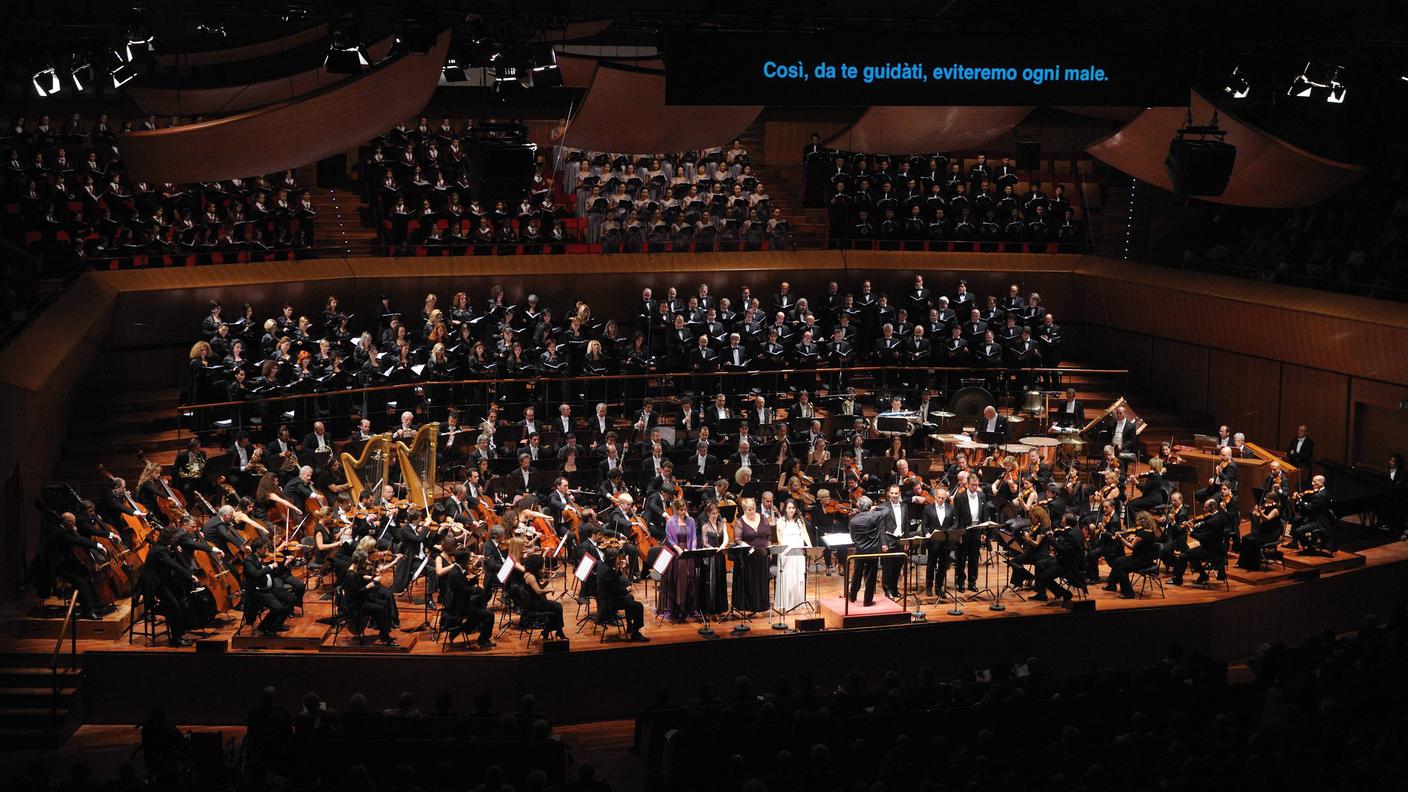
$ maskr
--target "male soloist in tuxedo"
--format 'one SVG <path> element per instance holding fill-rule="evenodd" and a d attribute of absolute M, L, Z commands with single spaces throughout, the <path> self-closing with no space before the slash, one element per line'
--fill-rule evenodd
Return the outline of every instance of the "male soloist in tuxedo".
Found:
<path fill-rule="evenodd" d="M 935 502 L 925 506 L 922 515 L 922 532 L 926 537 L 927 557 L 925 577 L 925 594 L 933 594 L 937 567 L 937 576 L 940 593 L 944 589 L 950 562 L 951 545 L 946 537 L 933 537 L 935 531 L 947 531 L 956 525 L 956 511 L 946 488 L 938 487 L 934 492 Z"/>
<path fill-rule="evenodd" d="M 974 476 L 968 478 L 965 490 L 956 494 L 954 498 L 955 528 L 963 529 L 986 520 L 989 508 L 987 497 L 982 491 L 980 478 Z M 966 585 L 968 591 L 976 593 L 981 531 L 966 530 L 958 546 L 955 564 L 955 588 L 961 590 Z"/>

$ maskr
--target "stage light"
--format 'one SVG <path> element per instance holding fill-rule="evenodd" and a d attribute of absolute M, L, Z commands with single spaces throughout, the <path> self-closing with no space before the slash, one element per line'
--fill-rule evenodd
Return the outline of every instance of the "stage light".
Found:
<path fill-rule="evenodd" d="M 467 69 L 461 65 L 453 55 L 447 58 L 442 70 L 442 84 L 461 83 L 468 82 L 468 78 Z"/>
<path fill-rule="evenodd" d="M 1347 92 L 1346 88 L 1339 80 L 1342 67 L 1317 61 L 1308 61 L 1301 74 L 1294 79 L 1288 91 L 1288 95 L 1297 98 L 1324 98 L 1328 103 L 1337 104 L 1343 103 Z"/>
<path fill-rule="evenodd" d="M 75 54 L 73 58 L 70 70 L 70 75 L 75 91 L 82 92 L 86 86 L 91 84 L 94 74 L 91 63 L 86 56 Z"/>
<path fill-rule="evenodd" d="M 1244 99 L 1250 94 L 1250 83 L 1240 71 L 1240 66 L 1236 66 L 1233 70 L 1224 88 L 1224 92 L 1229 95 L 1233 99 L 1237 100 Z"/>
<path fill-rule="evenodd" d="M 370 65 L 365 49 L 359 39 L 357 21 L 349 19 L 340 19 L 331 25 L 332 42 L 323 66 L 329 73 L 348 74 L 360 73 L 364 68 Z"/>
<path fill-rule="evenodd" d="M 543 44 L 534 46 L 531 52 L 532 64 L 532 70 L 535 72 L 541 72 L 557 68 L 557 60 L 555 50 L 551 44 Z"/>
<path fill-rule="evenodd" d="M 193 27 L 196 32 L 222 38 L 227 37 L 228 33 L 224 24 L 208 24 L 204 22 L 199 22 Z"/>
<path fill-rule="evenodd" d="M 50 65 L 35 73 L 32 78 L 32 83 L 38 95 L 46 98 L 58 93 L 61 88 L 61 81 L 54 66 Z"/>
<path fill-rule="evenodd" d="M 129 82 L 137 76 L 136 69 L 129 64 L 122 64 L 110 70 L 110 76 L 113 88 L 119 88 Z"/>

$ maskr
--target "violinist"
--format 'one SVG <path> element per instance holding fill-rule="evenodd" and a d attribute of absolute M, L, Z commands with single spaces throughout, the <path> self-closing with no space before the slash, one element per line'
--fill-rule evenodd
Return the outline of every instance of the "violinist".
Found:
<path fill-rule="evenodd" d="M 408 511 L 406 520 L 400 520 L 392 532 L 393 540 L 396 552 L 400 559 L 394 570 L 390 591 L 394 594 L 398 594 L 413 586 L 419 574 L 424 574 L 424 563 L 427 557 L 427 545 L 431 540 L 431 528 L 424 523 L 424 514 L 419 511 Z"/>
<path fill-rule="evenodd" d="M 491 639 L 494 627 L 494 614 L 487 606 L 487 590 L 481 586 L 480 578 L 483 567 L 483 557 L 473 555 L 469 550 L 459 550 L 454 554 L 453 561 L 442 574 L 437 559 L 437 573 L 443 575 L 444 581 L 442 598 L 444 626 L 451 644 L 457 636 L 478 632 L 476 647 L 483 649 L 492 649 L 496 645 Z"/>
<path fill-rule="evenodd" d="M 191 646 L 192 642 L 184 638 L 188 623 L 184 603 L 187 597 L 199 584 L 199 580 L 187 563 L 178 560 L 176 554 L 181 531 L 173 526 L 162 530 L 157 539 L 152 543 L 142 571 L 140 588 L 146 607 L 163 616 L 168 630 L 168 645 L 175 647 Z"/>
<path fill-rule="evenodd" d="M 275 558 L 273 553 L 265 552 L 267 546 L 262 538 L 251 543 L 251 552 L 245 556 L 242 567 L 244 615 L 245 624 L 252 625 L 261 611 L 265 613 L 257 628 L 260 634 L 272 638 L 285 629 L 284 622 L 291 614 L 295 605 L 295 594 L 284 582 L 290 576 L 280 560 Z"/>
<path fill-rule="evenodd" d="M 1168 566 L 1172 568 L 1177 558 L 1188 551 L 1188 529 L 1186 523 L 1189 513 L 1181 492 L 1175 491 L 1171 494 L 1169 506 L 1156 516 L 1155 520 L 1162 528 L 1163 540 L 1160 546 L 1159 558 Z"/>
<path fill-rule="evenodd" d="M 1233 459 L 1233 449 L 1229 446 L 1223 446 L 1218 449 L 1219 459 L 1214 468 L 1213 474 L 1208 480 L 1208 486 L 1201 488 L 1195 493 L 1195 497 L 1200 501 L 1217 496 L 1222 485 L 1228 486 L 1233 493 L 1237 492 L 1238 469 L 1236 463 Z"/>
<path fill-rule="evenodd" d="M 1293 542 L 1304 551 L 1312 551 L 1319 547 L 1330 551 L 1334 546 L 1335 517 L 1331 511 L 1329 491 L 1326 487 L 1326 478 L 1322 475 L 1314 475 L 1311 480 L 1312 487 L 1308 490 L 1299 492 L 1292 496 L 1293 503 L 1296 514 L 1296 523 L 1292 531 Z"/>
<path fill-rule="evenodd" d="M 1158 543 L 1162 537 L 1159 526 L 1148 512 L 1139 512 L 1134 519 L 1135 526 L 1132 530 L 1120 532 L 1117 538 L 1130 553 L 1111 560 L 1109 579 L 1105 587 L 1105 591 L 1115 591 L 1118 587 L 1120 599 L 1134 599 L 1135 595 L 1130 578 L 1131 574 L 1151 567 L 1157 564 Z"/>
<path fill-rule="evenodd" d="M 629 588 L 631 576 L 628 570 L 629 561 L 622 551 L 611 550 L 605 554 L 605 561 L 598 574 L 601 594 L 599 600 L 600 607 L 599 616 L 603 621 L 614 618 L 619 612 L 624 618 L 628 639 L 633 642 L 649 642 L 649 638 L 641 633 L 644 623 L 644 605 L 635 599 Z"/>
<path fill-rule="evenodd" d="M 833 576 L 835 564 L 845 565 L 849 547 L 843 544 L 834 551 L 823 542 L 823 537 L 835 533 L 845 533 L 848 520 L 853 511 L 849 503 L 832 497 L 831 490 L 823 488 L 817 490 L 815 502 L 812 507 L 809 521 L 813 535 L 813 545 L 823 547 L 823 560 L 826 568 L 825 575 Z"/>
<path fill-rule="evenodd" d="M 1252 509 L 1251 530 L 1240 538 L 1238 546 L 1238 557 L 1237 566 L 1242 569 L 1256 571 L 1262 569 L 1262 558 L 1265 548 L 1275 548 L 1280 542 L 1285 530 L 1285 523 L 1281 509 L 1281 495 L 1274 489 L 1268 489 L 1261 502 Z"/>
<path fill-rule="evenodd" d="M 499 579 L 502 566 L 509 561 L 504 548 L 506 540 L 503 525 L 495 525 L 489 529 L 488 541 L 484 542 L 484 561 L 483 566 L 485 589 L 492 593 L 493 589 L 501 585 Z"/>
<path fill-rule="evenodd" d="M 952 544 L 946 532 L 955 526 L 956 516 L 949 490 L 940 484 L 934 489 L 932 502 L 925 506 L 921 514 L 921 531 L 926 538 L 925 595 L 934 595 L 934 584 L 937 577 L 938 589 L 941 596 L 946 587 Z"/>
<path fill-rule="evenodd" d="M 1235 524 L 1232 517 L 1220 507 L 1216 500 L 1210 498 L 1205 501 L 1203 514 L 1187 523 L 1191 535 L 1198 543 L 1198 547 L 1193 547 L 1177 559 L 1173 568 L 1172 585 L 1182 585 L 1184 572 L 1190 564 L 1197 573 L 1196 585 L 1206 584 L 1209 579 L 1208 571 L 1211 567 L 1217 569 L 1217 580 L 1225 580 L 1225 533 L 1229 523 Z"/>
<path fill-rule="evenodd" d="M 1077 517 L 1073 514 L 1066 514 L 1061 519 L 1060 524 L 1053 529 L 1050 542 L 1052 551 L 1050 555 L 1036 563 L 1035 594 L 1030 598 L 1034 601 L 1049 600 L 1048 592 L 1057 597 L 1062 605 L 1068 607 L 1073 595 L 1070 589 L 1058 582 L 1062 578 L 1070 584 L 1083 589 L 1085 585 L 1084 570 L 1087 551 L 1082 533 L 1077 524 Z"/>
<path fill-rule="evenodd" d="M 1092 497 L 1093 513 L 1087 523 L 1086 544 L 1088 549 L 1086 559 L 1087 563 L 1086 578 L 1091 582 L 1100 582 L 1099 562 L 1102 558 L 1110 565 L 1124 556 L 1125 545 L 1119 538 L 1120 523 L 1116 500 L 1108 499 L 1098 493 Z"/>
<path fill-rule="evenodd" d="M 1140 494 L 1126 503 L 1126 510 L 1129 520 L 1141 512 L 1149 511 L 1163 504 L 1165 500 L 1163 485 L 1164 462 L 1158 458 L 1154 458 L 1149 461 L 1149 470 L 1137 476 L 1131 477 Z"/>
<path fill-rule="evenodd" d="M 553 635 L 560 640 L 566 640 L 567 636 L 563 631 L 563 611 L 562 604 L 551 597 L 542 578 L 544 561 L 543 555 L 539 553 L 531 553 L 526 555 L 521 563 L 515 565 L 522 578 L 520 593 L 525 616 L 535 616 L 542 619 L 542 637 L 546 639 Z"/>
<path fill-rule="evenodd" d="M 641 555 L 640 540 L 650 538 L 643 519 L 636 511 L 633 498 L 629 493 L 621 492 L 612 499 L 613 506 L 601 512 L 602 522 L 601 532 L 603 537 L 618 539 L 623 542 L 620 549 L 627 557 L 630 567 L 630 573 L 633 581 L 640 578 L 640 567 Z"/>
<path fill-rule="evenodd" d="M 1017 538 L 1018 551 L 1010 560 L 1010 569 L 1009 585 L 1016 590 L 1029 580 L 1035 580 L 1035 574 L 1026 570 L 1027 565 L 1039 570 L 1042 562 L 1050 555 L 1051 521 L 1048 512 L 1034 503 L 1024 510 L 1026 526 L 1017 529 L 1014 534 Z"/>
<path fill-rule="evenodd" d="M 366 549 L 359 547 L 353 554 L 347 571 L 340 582 L 344 614 L 355 633 L 360 633 L 361 627 L 370 621 L 378 631 L 377 641 L 386 646 L 396 645 L 391 633 L 395 618 L 395 603 L 393 597 L 377 580 L 377 569 L 370 560 Z"/>
<path fill-rule="evenodd" d="M 282 496 L 288 501 L 302 509 L 304 504 L 315 497 L 316 491 L 313 486 L 313 480 L 314 468 L 306 465 L 299 468 L 297 476 L 286 482 L 282 488 Z"/>

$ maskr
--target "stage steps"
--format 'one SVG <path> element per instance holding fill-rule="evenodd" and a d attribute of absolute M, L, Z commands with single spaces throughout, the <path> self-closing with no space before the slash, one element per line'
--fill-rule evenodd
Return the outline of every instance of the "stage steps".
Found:
<path fill-rule="evenodd" d="M 10 651 L 0 652 L 0 744 L 6 749 L 53 749 L 59 747 L 83 724 L 82 696 L 83 680 L 80 654 L 78 667 L 69 667 L 69 657 L 64 652 L 60 654 L 57 674 L 50 666 L 51 653 L 35 649 L 16 648 Z"/>

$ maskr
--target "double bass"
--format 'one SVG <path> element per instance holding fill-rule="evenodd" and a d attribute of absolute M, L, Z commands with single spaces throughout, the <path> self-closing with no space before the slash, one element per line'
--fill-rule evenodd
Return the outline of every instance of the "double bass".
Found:
<path fill-rule="evenodd" d="M 153 541 L 156 530 L 150 522 L 147 509 L 135 500 L 130 492 L 124 489 L 123 495 L 129 507 L 133 510 L 136 514 L 122 513 L 122 519 L 124 524 L 133 537 L 134 545 L 133 551 L 141 562 L 145 564 L 149 543 Z M 100 463 L 96 466 L 100 472 L 111 481 L 119 479 Z"/>

